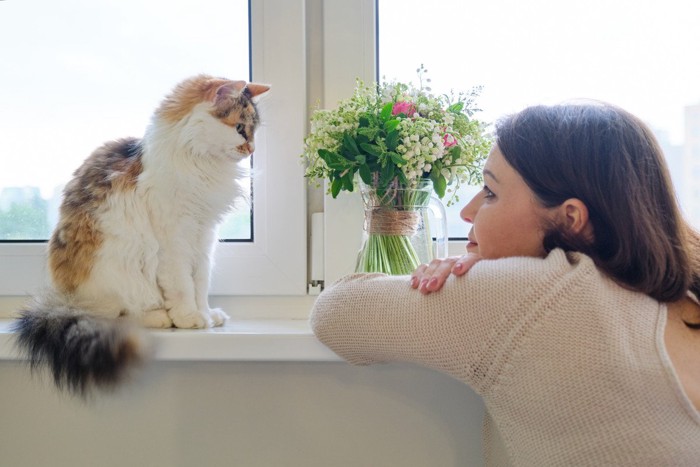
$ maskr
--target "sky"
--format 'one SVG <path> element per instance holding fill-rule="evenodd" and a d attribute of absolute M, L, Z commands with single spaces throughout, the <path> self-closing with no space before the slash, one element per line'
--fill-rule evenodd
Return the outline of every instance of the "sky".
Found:
<path fill-rule="evenodd" d="M 501 116 L 535 104 L 550 104 L 579 99 L 596 99 L 618 105 L 637 115 L 649 124 L 660 139 L 678 145 L 684 140 L 684 107 L 700 103 L 700 3 L 681 0 L 652 1 L 648 0 L 489 0 L 485 1 L 439 0 L 428 2 L 413 0 L 379 0 L 379 72 L 388 80 L 411 81 L 418 84 L 416 69 L 422 64 L 427 68 L 433 92 L 466 91 L 476 86 L 484 86 L 476 104 L 483 110 L 476 117 L 485 122 L 492 122 Z M 459 217 L 459 210 L 481 187 L 463 188 L 459 203 L 447 208 L 448 230 L 451 237 L 465 237 L 469 228 Z M 699 227 L 700 219 L 690 219 Z"/>
<path fill-rule="evenodd" d="M 567 99 L 588 98 L 604 100 L 623 107 L 644 119 L 658 132 L 678 144 L 683 141 L 683 113 L 685 105 L 700 104 L 700 4 L 683 0 L 485 0 L 379 0 L 379 67 L 382 77 L 417 82 L 416 67 L 425 64 L 435 92 L 459 91 L 482 85 L 479 117 L 487 122 L 531 104 L 560 102 Z M 125 136 L 142 136 L 154 108 L 171 88 L 182 78 L 201 72 L 248 80 L 247 0 L 202 0 L 196 3 L 180 0 L 0 0 L 0 188 L 7 186 L 41 185 L 43 195 L 48 198 L 95 148 L 106 141 Z"/>
<path fill-rule="evenodd" d="M 532 104 L 560 102 L 564 100 L 587 98 L 608 101 L 635 113 L 656 129 L 666 131 L 673 142 L 680 143 L 683 137 L 683 114 L 685 105 L 700 104 L 700 3 L 681 0 L 526 0 L 492 0 L 484 1 L 440 0 L 429 2 L 413 0 L 380 0 L 379 9 L 380 34 L 380 73 L 390 79 L 416 80 L 415 70 L 422 62 L 430 72 L 435 90 L 465 90 L 477 85 L 484 86 L 479 102 L 483 110 L 482 117 L 489 121 Z"/>
<path fill-rule="evenodd" d="M 201 72 L 245 80 L 249 80 L 247 0 L 201 0 L 195 3 L 175 0 L 0 0 L 0 150 L 0 189 L 4 186 L 41 185 L 43 195 L 49 197 L 53 188 L 66 182 L 71 174 L 94 149 L 106 141 L 127 136 L 142 136 L 156 106 L 178 81 Z"/>

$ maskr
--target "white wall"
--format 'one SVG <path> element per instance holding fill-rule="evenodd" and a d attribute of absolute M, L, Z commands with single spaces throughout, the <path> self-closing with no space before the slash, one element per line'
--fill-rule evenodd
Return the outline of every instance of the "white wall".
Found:
<path fill-rule="evenodd" d="M 260 466 L 347 467 L 481 466 L 481 437 L 482 403 L 467 386 L 444 375 L 416 366 L 390 364 L 360 368 L 341 363 L 315 362 L 266 363 L 226 362 L 152 362 L 135 383 L 119 393 L 84 403 L 56 394 L 49 381 L 32 378 L 23 363 L 13 360 L 0 360 L 0 467 L 157 467 Z M 370 0 L 306 0 L 309 43 L 307 98 L 311 108 L 318 100 L 332 102 L 352 88 L 356 77 L 373 79 L 374 51 L 364 43 L 373 35 L 374 18 Z M 325 216 L 334 241 L 342 243 L 340 234 L 351 220 L 335 215 L 341 210 L 336 199 L 334 209 Z M 309 204 L 310 213 L 322 209 L 322 193 L 310 189 Z M 23 298 L 5 298 L 0 311 L 15 310 Z M 342 266 L 327 269 L 328 279 L 342 273 Z M 329 250 L 337 253 L 337 244 Z"/>
<path fill-rule="evenodd" d="M 481 466 L 481 423 L 483 408 L 479 399 L 468 387 L 446 376 L 427 369 L 406 365 L 381 365 L 370 367 L 352 367 L 343 363 L 152 362 L 132 384 L 115 394 L 84 403 L 56 394 L 46 379 L 31 378 L 28 369 L 17 361 L 0 361 L 0 467 L 105 467 L 146 466 L 151 467 L 262 466 L 347 467 L 372 466 Z"/>

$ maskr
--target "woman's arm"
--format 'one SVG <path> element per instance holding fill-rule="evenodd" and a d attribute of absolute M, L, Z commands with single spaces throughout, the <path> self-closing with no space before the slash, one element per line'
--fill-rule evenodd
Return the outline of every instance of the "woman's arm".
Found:
<path fill-rule="evenodd" d="M 520 334 L 513 330 L 522 328 L 540 315 L 543 302 L 555 307 L 597 270 L 592 261 L 580 255 L 567 256 L 562 250 L 554 250 L 546 258 L 518 257 L 479 261 L 474 264 L 475 258 L 461 258 L 469 274 L 459 276 L 447 271 L 446 262 L 439 262 L 412 276 L 389 276 L 381 274 L 355 274 L 341 279 L 319 295 L 311 315 L 311 325 L 319 340 L 350 363 L 361 364 L 395 361 L 413 362 L 445 372 L 471 385 L 478 391 L 488 385 L 503 355 L 519 345 Z M 421 293 L 412 287 L 411 278 L 425 277 L 439 275 L 440 292 L 436 293 Z"/>
<path fill-rule="evenodd" d="M 324 291 L 317 299 L 311 318 L 312 329 L 322 342 L 346 360 L 355 364 L 367 364 L 392 361 L 404 361 L 418 363 L 450 374 L 476 387 L 481 379 L 487 377 L 490 365 L 511 338 L 511 330 L 530 315 L 530 310 L 543 290 L 552 289 L 546 284 L 562 273 L 561 269 L 553 268 L 550 259 L 528 258 L 508 258 L 499 260 L 482 260 L 465 276 L 447 275 L 438 293 L 424 294 L 412 289 L 410 276 L 388 276 L 380 274 L 355 274 L 342 279 Z M 569 267 L 562 251 L 558 262 L 563 267 Z M 443 275 L 445 270 L 438 268 Z"/>

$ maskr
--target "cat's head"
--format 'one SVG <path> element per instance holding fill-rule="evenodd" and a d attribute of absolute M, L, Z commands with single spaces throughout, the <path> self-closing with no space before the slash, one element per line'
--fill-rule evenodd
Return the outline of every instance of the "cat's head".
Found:
<path fill-rule="evenodd" d="M 205 152 L 232 156 L 238 159 L 252 154 L 255 148 L 254 133 L 260 121 L 256 103 L 271 89 L 268 85 L 217 78 L 206 75 L 199 75 L 181 82 L 163 102 L 156 112 L 156 118 L 173 125 L 181 124 L 184 132 L 186 131 L 194 148 Z"/>

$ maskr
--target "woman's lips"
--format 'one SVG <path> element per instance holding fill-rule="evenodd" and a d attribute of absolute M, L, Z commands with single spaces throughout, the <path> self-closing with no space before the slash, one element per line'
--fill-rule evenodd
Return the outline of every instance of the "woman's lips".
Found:
<path fill-rule="evenodd" d="M 478 252 L 478 243 L 475 242 L 469 239 L 466 248 L 467 252 Z"/>

